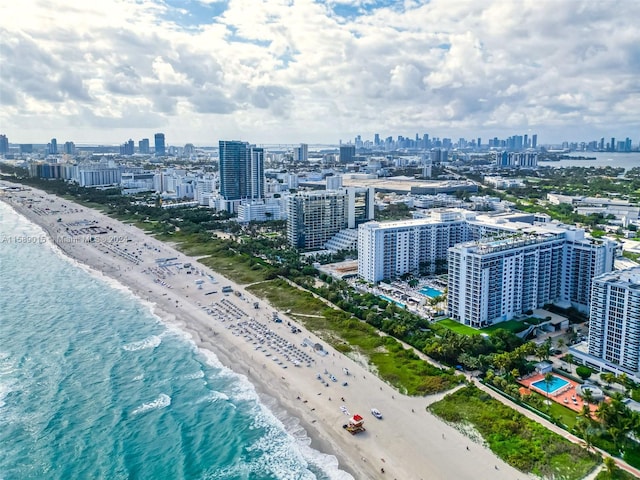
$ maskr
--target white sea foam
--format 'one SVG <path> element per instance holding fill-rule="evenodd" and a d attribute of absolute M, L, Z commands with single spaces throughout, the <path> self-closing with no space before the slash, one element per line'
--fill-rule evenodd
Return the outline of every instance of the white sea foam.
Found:
<path fill-rule="evenodd" d="M 135 415 L 147 412 L 153 410 L 165 408 L 171 404 L 171 397 L 165 394 L 161 394 L 151 402 L 142 404 L 131 413 Z"/>
<path fill-rule="evenodd" d="M 223 392 L 213 391 L 206 396 L 198 400 L 196 403 L 214 402 L 219 400 L 228 401 L 229 397 L 225 394 Z"/>
<path fill-rule="evenodd" d="M 239 465 L 218 471 L 212 478 L 246 477 L 253 472 L 265 472 L 265 468 L 281 479 L 294 478 L 301 479 L 316 478 L 311 472 L 301 476 L 301 469 L 310 465 L 312 470 L 321 472 L 319 477 L 334 480 L 353 480 L 352 476 L 339 469 L 336 457 L 320 452 L 310 447 L 311 440 L 297 420 L 292 420 L 286 411 L 278 408 L 275 400 L 270 407 L 262 403 L 253 386 L 245 376 L 236 374 L 222 364 L 212 351 L 200 350 L 205 356 L 207 364 L 216 369 L 216 377 L 230 379 L 231 391 L 228 396 L 221 392 L 212 392 L 203 401 L 228 401 L 232 407 L 236 403 L 247 401 L 255 404 L 254 428 L 266 428 L 266 435 L 255 446 L 261 453 L 260 458 L 250 464 Z M 81 269 L 115 289 L 126 292 L 147 308 L 152 315 L 172 332 L 177 333 L 190 343 L 192 347 L 197 348 L 190 335 L 170 321 L 164 321 L 155 312 L 156 305 L 138 296 L 130 289 L 116 280 L 69 257 L 50 240 L 49 248 L 66 261 Z M 136 415 L 171 406 L 171 396 L 161 393 L 157 398 L 134 409 L 132 413 Z M 125 345 L 123 349 L 132 351 L 145 348 L 156 348 L 161 342 L 160 337 L 154 335 L 140 341 Z M 26 234 L 45 234 L 44 230 L 37 225 L 29 221 L 29 225 L 24 228 Z M 23 217 L 11 209 L 15 217 L 11 219 L 17 224 Z M 277 435 L 280 429 L 286 431 L 286 435 Z M 290 452 L 296 453 L 291 458 Z"/>
<path fill-rule="evenodd" d="M 283 450 L 298 453 L 300 461 L 312 466 L 329 480 L 355 480 L 349 473 L 339 468 L 339 463 L 336 457 L 319 451 L 311 447 L 311 440 L 306 431 L 300 424 L 299 419 L 290 416 L 289 412 L 280 407 L 274 398 L 265 396 L 262 400 L 256 391 L 254 386 L 246 376 L 234 372 L 223 365 L 214 353 L 204 349 L 200 351 L 205 355 L 207 365 L 221 370 L 216 376 L 233 378 L 233 382 L 230 386 L 230 404 L 248 402 L 255 404 L 255 414 L 253 418 L 253 428 L 267 428 L 274 427 L 284 429 L 288 435 L 289 441 L 285 443 L 281 440 L 272 445 L 263 444 L 259 447 L 263 454 L 270 455 L 269 467 L 278 479 L 297 478 L 315 478 L 311 473 L 309 477 L 292 476 L 290 460 L 281 459 L 268 453 L 271 448 L 277 452 Z M 246 465 L 242 467 L 231 467 L 219 476 L 215 475 L 210 478 L 227 478 L 245 475 L 251 472 L 259 472 L 264 473 L 264 459 L 261 454 L 261 460 L 255 465 Z"/>
<path fill-rule="evenodd" d="M 188 374 L 184 376 L 185 379 L 190 380 L 194 380 L 199 379 L 204 377 L 205 375 L 204 371 L 200 370 L 199 371 L 192 374 Z"/>
<path fill-rule="evenodd" d="M 133 342 L 125 345 L 122 348 L 127 351 L 135 351 L 158 347 L 162 341 L 161 337 L 156 335 L 152 335 L 140 341 Z"/>

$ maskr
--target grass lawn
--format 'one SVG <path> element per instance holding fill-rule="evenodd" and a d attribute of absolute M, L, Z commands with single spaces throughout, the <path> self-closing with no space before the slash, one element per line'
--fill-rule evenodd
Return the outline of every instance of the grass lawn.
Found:
<path fill-rule="evenodd" d="M 482 329 L 482 332 L 490 334 L 496 330 L 501 329 L 509 331 L 513 333 L 517 333 L 523 331 L 529 326 L 521 321 L 513 320 L 508 320 L 510 321 L 501 322 L 495 325 L 490 326 Z"/>
<path fill-rule="evenodd" d="M 547 412 L 546 406 L 543 408 L 534 407 L 544 413 L 547 413 L 554 418 L 558 419 L 566 426 L 569 431 L 571 431 L 577 422 L 578 413 L 563 405 L 551 400 L 551 404 Z M 546 402 L 546 396 L 540 394 L 534 391 L 527 397 L 536 397 Z M 528 403 L 525 398 L 525 403 Z"/>
<path fill-rule="evenodd" d="M 441 326 L 461 335 L 465 335 L 469 336 L 474 335 L 478 335 L 482 332 L 476 329 L 460 323 L 451 319 L 447 318 L 437 322 L 437 325 Z"/>
<path fill-rule="evenodd" d="M 508 407 L 474 386 L 468 386 L 448 395 L 444 399 L 429 406 L 429 411 L 451 423 L 473 425 L 496 455 L 509 464 L 522 471 L 546 478 L 554 478 L 568 480 L 578 480 L 583 478 L 600 463 L 599 457 L 588 452 L 583 448 L 548 430 L 543 426 Z"/>
<path fill-rule="evenodd" d="M 253 294 L 268 301 L 271 305 L 280 310 L 291 310 L 291 315 L 315 315 L 311 317 L 296 317 L 298 321 L 343 353 L 355 350 L 367 357 L 372 368 L 385 381 L 410 395 L 424 395 L 448 390 L 462 381 L 463 377 L 450 370 L 441 370 L 422 360 L 410 349 L 406 349 L 394 338 L 380 335 L 375 328 L 349 315 L 343 311 L 333 309 L 308 292 L 296 288 L 280 279 L 253 284 L 246 289 Z"/>
<path fill-rule="evenodd" d="M 613 474 L 609 474 L 606 470 L 600 471 L 594 480 L 637 480 L 637 477 L 619 468 L 618 467 Z"/>

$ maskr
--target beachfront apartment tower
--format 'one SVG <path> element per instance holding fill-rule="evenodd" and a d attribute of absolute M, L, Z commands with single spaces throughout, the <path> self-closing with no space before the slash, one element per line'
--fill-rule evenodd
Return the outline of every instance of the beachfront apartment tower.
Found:
<path fill-rule="evenodd" d="M 562 234 L 545 234 L 541 235 L 526 235 L 464 243 L 449 249 L 448 270 L 448 315 L 453 319 L 470 326 L 480 328 L 510 319 L 519 314 L 559 300 L 561 295 L 561 278 L 565 240 Z"/>
<path fill-rule="evenodd" d="M 571 352 L 577 360 L 597 370 L 611 372 L 617 375 L 624 373 L 634 381 L 640 382 L 640 267 L 634 267 L 629 269 L 607 273 L 594 278 L 592 287 L 588 343 L 587 349 L 572 348 Z"/>
<path fill-rule="evenodd" d="M 289 244 L 294 248 L 309 250 L 322 249 L 328 241 L 342 230 L 354 229 L 361 223 L 374 218 L 374 188 L 345 188 L 338 190 L 330 190 L 299 192 L 289 197 L 287 201 L 287 236 Z"/>
<path fill-rule="evenodd" d="M 406 273 L 433 272 L 446 264 L 449 247 L 470 239 L 471 233 L 463 214 L 455 211 L 434 211 L 429 218 L 379 223 L 371 222 L 360 225 L 358 232 L 358 275 L 370 283 L 393 279 Z"/>
<path fill-rule="evenodd" d="M 573 307 L 588 313 L 592 281 L 594 277 L 612 270 L 616 245 L 614 241 L 587 239 L 581 229 L 540 228 L 517 234 L 512 233 L 504 238 L 484 239 L 455 246 L 449 250 L 448 276 L 448 315 L 459 322 L 478 328 L 508 320 L 527 311 L 536 309 L 548 303 L 553 303 L 566 307 Z"/>
<path fill-rule="evenodd" d="M 322 249 L 326 242 L 341 230 L 346 229 L 348 215 L 347 211 L 348 205 L 347 197 L 343 191 L 312 191 L 310 192 L 300 192 L 288 197 L 287 210 L 287 235 L 289 244 L 295 248 L 310 250 Z"/>
<path fill-rule="evenodd" d="M 586 238 L 584 230 L 557 224 L 534 225 L 519 214 L 488 216 L 462 210 L 433 210 L 428 218 L 382 223 L 372 222 L 361 225 L 358 232 L 358 273 L 361 278 L 372 283 L 396 278 L 408 273 L 437 272 L 446 267 L 448 271 L 448 315 L 462 323 L 478 327 L 507 320 L 551 302 L 566 307 L 572 306 L 582 311 L 588 311 L 591 281 L 595 276 L 612 270 L 617 244 L 612 241 Z"/>
<path fill-rule="evenodd" d="M 220 141 L 219 143 L 220 185 L 220 195 L 222 199 L 222 209 L 231 212 L 236 212 L 239 204 L 246 200 L 264 199 L 264 150 L 246 142 L 236 141 Z"/>

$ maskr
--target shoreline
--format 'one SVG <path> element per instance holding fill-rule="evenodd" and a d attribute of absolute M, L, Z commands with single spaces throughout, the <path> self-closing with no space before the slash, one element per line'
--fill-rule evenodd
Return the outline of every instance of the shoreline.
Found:
<path fill-rule="evenodd" d="M 313 359 L 312 367 L 277 364 L 238 333 L 240 318 L 228 320 L 237 325 L 232 329 L 222 320 L 203 309 L 209 304 L 241 311 L 243 321 L 254 319 L 291 344 L 299 346 L 303 338 L 320 341 L 301 324 L 278 311 L 285 323 L 274 324 L 270 319 L 274 309 L 233 282 L 132 225 L 122 223 L 99 212 L 35 189 L 28 187 L 26 191 L 12 192 L 0 198 L 19 214 L 44 229 L 50 238 L 66 256 L 116 281 L 141 300 L 152 305 L 153 310 L 162 320 L 188 334 L 200 350 L 212 352 L 224 366 L 245 377 L 253 385 L 261 400 L 281 422 L 287 417 L 294 417 L 309 437 L 312 449 L 337 458 L 340 469 L 357 478 L 437 479 L 460 478 L 533 478 L 503 463 L 490 451 L 425 411 L 426 405 L 441 398 L 444 394 L 421 398 L 403 396 L 360 365 L 321 342 L 329 354 L 323 357 L 306 349 Z M 82 240 L 81 233 L 74 237 L 67 229 L 74 223 L 104 227 L 108 232 L 99 242 Z M 338 407 L 343 406 L 365 417 L 366 432 L 352 436 L 341 428 L 348 418 Z M 158 258 L 174 258 L 181 264 L 191 263 L 200 276 L 189 274 L 183 269 L 171 267 L 158 272 Z M 315 376 L 328 370 L 340 380 L 324 388 Z M 218 281 L 199 291 L 194 279 L 206 281 L 211 275 Z M 223 285 L 229 285 L 241 295 L 224 295 L 220 290 Z M 377 420 L 368 412 L 374 406 L 384 414 L 384 420 Z M 287 327 L 288 320 L 303 331 L 294 335 Z M 167 274 L 160 284 L 156 272 Z M 260 309 L 253 309 L 253 301 L 259 302 Z M 341 372 L 346 367 L 350 373 L 347 377 Z M 348 387 L 341 386 L 342 381 L 348 381 Z"/>

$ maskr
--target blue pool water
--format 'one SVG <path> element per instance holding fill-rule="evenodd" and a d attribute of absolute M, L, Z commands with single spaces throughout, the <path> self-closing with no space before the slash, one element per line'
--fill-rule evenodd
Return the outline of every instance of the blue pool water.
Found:
<path fill-rule="evenodd" d="M 391 303 L 391 302 L 394 303 L 402 308 L 406 308 L 405 304 L 402 303 L 394 300 L 384 295 L 380 295 L 380 299 L 381 298 Z"/>
<path fill-rule="evenodd" d="M 531 385 L 544 392 L 549 394 L 554 392 L 569 384 L 569 382 L 561 378 L 554 375 L 551 382 L 548 385 L 548 390 L 547 388 L 547 384 L 544 380 L 540 380 L 533 383 Z"/>
<path fill-rule="evenodd" d="M 420 290 L 420 294 L 421 293 L 429 297 L 434 298 L 442 295 L 443 292 L 440 291 L 436 289 L 429 287 L 425 287 Z"/>

